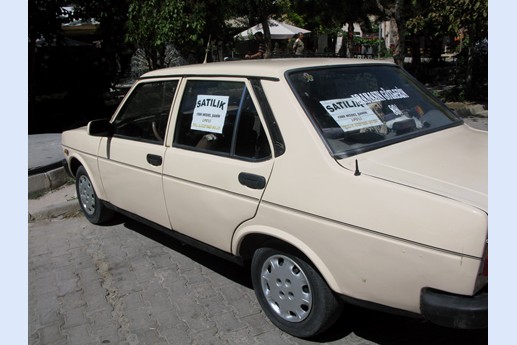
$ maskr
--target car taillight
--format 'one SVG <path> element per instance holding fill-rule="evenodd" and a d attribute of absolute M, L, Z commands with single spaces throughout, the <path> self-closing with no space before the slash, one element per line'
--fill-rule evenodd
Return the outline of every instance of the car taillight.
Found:
<path fill-rule="evenodd" d="M 482 265 L 481 274 L 483 276 L 488 277 L 488 245 L 485 251 L 483 266 Z"/>
<path fill-rule="evenodd" d="M 477 291 L 485 287 L 488 283 L 488 239 L 485 248 L 484 254 L 481 260 L 481 264 L 479 268 L 478 274 L 476 282 L 475 291 Z"/>

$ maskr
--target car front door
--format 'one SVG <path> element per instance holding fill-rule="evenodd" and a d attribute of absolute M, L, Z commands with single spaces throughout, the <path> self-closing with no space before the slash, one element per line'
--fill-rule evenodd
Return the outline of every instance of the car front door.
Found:
<path fill-rule="evenodd" d="M 165 198 L 171 224 L 173 229 L 223 250 L 230 251 L 231 238 L 235 229 L 244 221 L 254 216 L 272 170 L 273 164 L 270 143 L 262 122 L 259 108 L 247 81 L 241 79 L 237 81 L 228 79 L 210 80 L 190 78 L 184 82 L 182 102 L 172 111 L 176 114 L 174 136 L 172 146 L 166 151 L 163 178 Z"/>
<path fill-rule="evenodd" d="M 107 198 L 113 205 L 166 227 L 170 226 L 164 202 L 162 183 L 162 176 L 163 162 L 166 149 L 165 141 L 171 106 L 178 84 L 178 80 L 149 80 L 136 84 L 116 115 L 113 121 L 114 133 L 112 137 L 102 139 L 100 146 L 99 165 L 103 185 Z"/>

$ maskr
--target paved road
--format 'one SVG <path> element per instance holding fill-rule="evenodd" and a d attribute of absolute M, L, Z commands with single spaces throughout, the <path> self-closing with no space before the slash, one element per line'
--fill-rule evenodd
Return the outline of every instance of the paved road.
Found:
<path fill-rule="evenodd" d="M 324 335 L 311 341 L 297 339 L 282 333 L 270 323 L 260 309 L 250 285 L 247 270 L 175 241 L 152 229 L 121 216 L 108 226 L 94 226 L 81 217 L 29 223 L 29 345 L 56 344 L 147 344 L 151 345 L 216 344 L 252 344 L 256 345 L 297 344 L 352 344 L 356 345 L 377 344 L 488 344 L 488 331 L 462 331 L 446 329 L 421 321 L 348 306 L 336 326 Z"/>

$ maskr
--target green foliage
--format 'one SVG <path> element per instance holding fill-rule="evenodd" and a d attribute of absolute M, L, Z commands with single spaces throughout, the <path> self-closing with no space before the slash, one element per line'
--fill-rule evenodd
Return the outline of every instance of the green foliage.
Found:
<path fill-rule="evenodd" d="M 408 16 L 407 27 L 410 33 L 416 33 L 426 31 L 434 36 L 445 35 L 456 35 L 462 29 L 468 29 L 471 36 L 475 36 L 475 41 L 487 37 L 488 31 L 488 0 L 413 0 L 412 6 L 410 12 L 406 14 Z"/>
<path fill-rule="evenodd" d="M 342 26 L 350 22 L 357 22 L 365 25 L 369 25 L 369 20 L 367 16 L 370 14 L 379 14 L 375 0 L 315 0 L 311 1 L 301 0 L 294 0 L 292 8 L 303 17 L 306 18 L 306 22 L 311 24 L 311 27 L 319 28 L 319 32 L 332 32 L 336 28 L 341 29 Z"/>
<path fill-rule="evenodd" d="M 472 50 L 473 46 L 488 36 L 488 0 L 284 0 L 135 0 L 75 0 L 76 18 L 95 18 L 99 21 L 103 44 L 103 54 L 114 72 L 117 67 L 117 58 L 128 52 L 128 46 L 143 48 L 147 55 L 151 68 L 163 67 L 163 55 L 167 44 L 173 45 L 184 53 L 196 52 L 199 61 L 199 55 L 204 53 L 208 37 L 214 41 L 232 44 L 233 30 L 225 26 L 225 20 L 245 17 L 248 21 L 247 25 L 254 25 L 269 18 L 277 18 L 311 30 L 316 34 L 326 33 L 335 37 L 341 31 L 344 24 L 355 22 L 368 29 L 365 25 L 369 23 L 368 15 L 377 15 L 379 20 L 395 18 L 398 24 L 403 24 L 400 33 L 403 44 L 406 29 L 409 34 L 425 35 L 429 38 L 439 38 L 445 36 L 456 36 L 460 31 L 465 34 L 462 43 L 464 51 Z M 29 44 L 43 36 L 50 42 L 59 37 L 61 24 L 66 20 L 62 9 L 68 2 L 63 0 L 30 0 L 29 5 Z M 346 44 L 378 44 L 378 42 L 353 36 Z"/>
<path fill-rule="evenodd" d="M 101 47 L 101 54 L 103 73 L 105 80 L 104 84 L 108 86 L 114 84 L 127 73 L 126 66 L 121 62 L 129 60 L 131 52 L 125 41 L 125 30 L 129 5 L 127 0 L 75 0 L 74 17 L 78 19 L 91 18 L 95 18 L 100 24 L 95 34 L 100 35 Z"/>
<path fill-rule="evenodd" d="M 127 0 L 75 0 L 74 17 L 78 19 L 85 18 L 94 18 L 100 22 L 100 30 L 104 40 L 108 40 L 110 44 L 123 45 L 125 33 L 124 27 L 125 28 L 127 20 L 128 7 L 129 5 Z"/>
<path fill-rule="evenodd" d="M 205 25 L 204 10 L 203 4 L 197 4 L 193 2 L 191 6 L 187 7 L 185 1 L 177 0 L 132 0 L 129 6 L 126 41 L 144 49 L 150 60 L 150 67 L 153 69 L 163 67 L 163 53 L 167 44 L 172 44 L 178 48 L 189 43 L 198 41 Z"/>
<path fill-rule="evenodd" d="M 468 100 L 483 100 L 487 98 L 487 89 L 488 77 L 486 72 L 488 56 L 486 51 L 488 42 L 484 39 L 488 38 L 488 0 L 412 0 L 411 12 L 405 13 L 408 17 L 407 26 L 409 33 L 416 35 L 424 35 L 431 39 L 451 36 L 460 38 L 460 44 L 456 50 L 458 63 L 454 73 L 460 91 L 452 93 Z"/>
<path fill-rule="evenodd" d="M 266 0 L 247 0 L 245 1 L 248 11 L 248 15 L 250 19 L 250 22 L 260 22 L 269 17 L 273 15 L 280 15 L 284 13 L 288 13 L 291 5 L 289 0 L 280 0 L 276 1 Z"/>
<path fill-rule="evenodd" d="M 380 43 L 384 44 L 384 40 L 382 39 L 377 38 L 359 37 L 355 37 L 354 41 L 356 44 L 367 45 L 377 45 Z"/>

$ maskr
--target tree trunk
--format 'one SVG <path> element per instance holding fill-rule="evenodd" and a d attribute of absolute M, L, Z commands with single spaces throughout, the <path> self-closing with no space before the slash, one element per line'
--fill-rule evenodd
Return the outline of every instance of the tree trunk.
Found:
<path fill-rule="evenodd" d="M 468 50 L 467 64 L 466 69 L 466 73 L 465 90 L 464 95 L 467 100 L 470 100 L 475 99 L 475 86 L 474 69 L 473 70 L 474 63 L 474 46 L 470 43 Z"/>
<path fill-rule="evenodd" d="M 430 44 L 430 53 L 431 61 L 436 64 L 440 62 L 441 58 L 442 50 L 442 42 L 441 37 L 431 36 Z"/>
<path fill-rule="evenodd" d="M 266 50 L 264 58 L 266 59 L 271 57 L 271 35 L 268 18 L 266 18 L 261 21 L 264 33 L 264 37 Z"/>
<path fill-rule="evenodd" d="M 327 39 L 327 43 L 328 49 L 327 54 L 334 55 L 335 55 L 336 51 L 335 52 L 336 48 L 337 40 L 338 38 L 336 34 L 332 33 L 333 34 L 328 34 Z"/>
<path fill-rule="evenodd" d="M 392 18 L 391 23 L 394 24 L 393 35 L 394 46 L 392 51 L 393 55 L 394 62 L 403 67 L 404 63 L 405 53 L 406 48 L 405 43 L 406 32 L 405 27 L 406 21 L 404 15 L 405 6 L 406 4 L 404 0 L 396 0 L 392 7 L 388 8 L 384 7 L 380 0 L 376 0 L 377 6 L 380 12 L 382 13 L 387 17 Z"/>
<path fill-rule="evenodd" d="M 394 62 L 398 65 L 402 67 L 404 66 L 404 62 L 406 50 L 405 37 L 406 39 L 406 31 L 405 27 L 406 21 L 403 12 L 404 4 L 405 6 L 404 0 L 397 0 L 395 4 L 395 13 L 394 17 L 396 24 L 397 30 L 397 34 L 395 50 L 394 55 L 393 53 Z"/>
<path fill-rule="evenodd" d="M 35 39 L 29 39 L 28 58 L 29 61 L 28 72 L 28 121 L 29 125 L 34 125 L 36 122 L 35 105 L 36 101 L 34 84 L 36 77 L 36 46 Z M 29 128 L 29 132 L 33 129 Z"/>
<path fill-rule="evenodd" d="M 354 57 L 355 53 L 354 38 L 354 23 L 355 22 L 351 21 L 346 24 L 348 24 L 347 41 L 347 57 L 351 57 L 350 58 Z"/>
<path fill-rule="evenodd" d="M 475 72 L 475 67 L 480 68 L 476 65 L 480 62 L 475 57 L 476 54 L 475 49 L 475 44 L 481 41 L 482 37 L 478 34 L 478 32 L 474 23 L 473 25 L 469 26 L 467 32 L 468 33 L 470 42 L 469 43 L 467 61 L 466 69 L 465 92 L 465 98 L 468 100 L 473 100 L 480 97 L 476 95 L 477 89 L 478 84 L 480 83 Z"/>
<path fill-rule="evenodd" d="M 420 38 L 418 34 L 413 34 L 412 39 L 412 44 L 411 48 L 412 52 L 412 65 L 415 66 L 419 66 L 421 62 L 420 43 Z"/>

